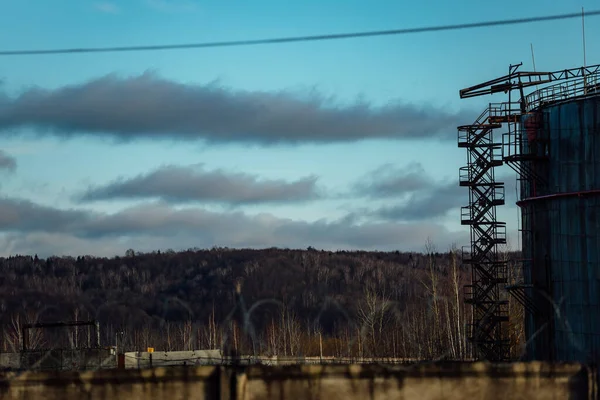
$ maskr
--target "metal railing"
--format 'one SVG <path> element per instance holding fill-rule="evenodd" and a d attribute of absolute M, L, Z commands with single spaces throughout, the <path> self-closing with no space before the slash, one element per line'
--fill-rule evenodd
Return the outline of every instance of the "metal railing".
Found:
<path fill-rule="evenodd" d="M 594 74 L 575 79 L 565 81 L 539 89 L 525 96 L 526 110 L 532 111 L 545 104 L 563 101 L 577 97 L 584 97 L 588 95 L 596 94 L 600 93 L 600 85 L 598 81 L 598 72 Z"/>
<path fill-rule="evenodd" d="M 493 121 L 496 120 L 505 120 L 513 116 L 518 116 L 521 114 L 520 103 L 518 102 L 504 102 L 500 103 L 489 103 L 489 119 Z"/>

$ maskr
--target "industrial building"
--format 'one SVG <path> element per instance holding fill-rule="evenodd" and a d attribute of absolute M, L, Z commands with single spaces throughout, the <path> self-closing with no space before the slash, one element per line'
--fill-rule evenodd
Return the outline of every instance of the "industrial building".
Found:
<path fill-rule="evenodd" d="M 460 170 L 460 185 L 469 188 L 469 204 L 462 209 L 461 223 L 471 227 L 471 246 L 463 250 L 464 261 L 472 266 L 472 283 L 465 290 L 465 301 L 473 306 L 473 318 L 469 337 L 479 358 L 497 361 L 510 359 L 507 327 L 508 319 L 508 296 L 514 296 L 525 308 L 526 358 L 532 360 L 596 362 L 600 360 L 600 293 L 599 289 L 600 207 L 600 87 L 598 80 L 600 65 L 550 72 L 519 72 L 520 65 L 510 66 L 508 75 L 460 91 L 461 98 L 503 93 L 509 101 L 490 104 L 475 122 L 458 128 L 458 146 L 467 150 L 467 165 Z M 506 242 L 506 223 L 497 220 L 496 209 L 505 203 L 503 183 L 496 180 L 494 169 L 506 164 L 517 172 L 520 183 L 518 205 L 520 209 L 523 277 L 521 282 L 509 284 L 507 265 L 498 254 L 498 246 Z"/>

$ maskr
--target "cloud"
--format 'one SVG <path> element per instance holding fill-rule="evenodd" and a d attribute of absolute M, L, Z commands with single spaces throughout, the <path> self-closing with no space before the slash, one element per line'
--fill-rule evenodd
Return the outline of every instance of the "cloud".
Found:
<path fill-rule="evenodd" d="M 449 112 L 445 110 L 400 103 L 377 107 L 364 102 L 344 106 L 338 105 L 318 94 L 302 95 L 285 92 L 237 91 L 212 84 L 204 85 L 185 84 L 167 80 L 151 73 L 145 73 L 139 76 L 125 78 L 109 75 L 84 83 L 51 90 L 36 88 L 29 89 L 14 97 L 0 95 L 0 131 L 15 135 L 14 128 L 33 128 L 39 135 L 48 134 L 64 137 L 83 136 L 101 136 L 123 141 L 139 139 L 154 139 L 188 141 L 204 141 L 208 143 L 239 143 L 269 145 L 284 144 L 350 142 L 368 139 L 413 139 L 434 138 L 454 140 L 456 126 L 471 118 L 470 114 Z"/>
<path fill-rule="evenodd" d="M 372 215 L 388 220 L 417 221 L 437 219 L 446 215 L 449 211 L 454 210 L 458 213 L 461 206 L 467 205 L 468 201 L 468 190 L 464 187 L 460 187 L 457 181 L 443 184 L 437 183 L 424 190 L 411 193 L 409 198 L 405 203 L 398 205 L 381 207 L 373 212 Z"/>
<path fill-rule="evenodd" d="M 83 224 L 91 220 L 91 215 L 84 211 L 74 210 L 62 210 L 37 204 L 27 200 L 10 198 L 0 198 L 0 231 L 9 232 L 51 232 L 54 230 L 60 232 L 67 232 L 73 229 L 79 228 Z"/>
<path fill-rule="evenodd" d="M 120 199 L 158 198 L 171 203 L 206 202 L 228 203 L 233 205 L 267 203 L 280 203 L 305 201 L 319 198 L 316 187 L 317 178 L 313 176 L 303 178 L 290 182 L 279 180 L 261 180 L 257 176 L 244 173 L 231 173 L 221 170 L 205 171 L 200 166 L 192 167 L 171 166 L 162 167 L 146 174 L 141 174 L 132 178 L 118 180 L 103 186 L 90 188 L 80 197 L 80 201 L 88 201 Z"/>
<path fill-rule="evenodd" d="M 36 254 L 43 255 L 81 253 L 82 249 L 87 249 L 92 255 L 107 255 L 122 254 L 129 247 L 142 251 L 172 248 L 176 250 L 191 247 L 205 248 L 215 246 L 258 248 L 276 247 L 303 248 L 310 246 L 326 249 L 349 249 L 412 250 L 421 248 L 427 237 L 431 237 L 441 246 L 466 240 L 466 231 L 451 232 L 441 225 L 421 222 L 417 224 L 388 222 L 356 224 L 350 217 L 334 221 L 323 220 L 312 222 L 280 218 L 267 214 L 249 215 L 241 212 L 223 213 L 209 211 L 199 208 L 177 209 L 162 203 L 154 203 L 128 208 L 113 214 L 107 214 L 82 210 L 63 210 L 37 205 L 28 201 L 4 198 L 0 200 L 0 226 L 5 235 L 0 238 L 0 247 L 6 253 Z"/>
<path fill-rule="evenodd" d="M 93 5 L 96 10 L 104 13 L 113 14 L 117 14 L 120 12 L 120 8 L 115 4 L 110 2 L 95 2 Z"/>
<path fill-rule="evenodd" d="M 365 178 L 356 183 L 354 189 L 356 194 L 373 198 L 393 198 L 398 204 L 384 206 L 374 209 L 363 209 L 354 213 L 383 220 L 396 221 L 418 221 L 435 220 L 445 216 L 451 211 L 456 211 L 457 216 L 461 207 L 469 204 L 469 188 L 459 186 L 458 178 L 449 180 L 437 180 L 425 172 L 423 166 L 419 163 L 412 163 L 400 168 L 389 164 L 385 164 L 371 172 L 367 174 Z M 496 181 L 505 183 L 505 194 L 507 205 L 515 190 L 514 175 L 505 173 L 496 175 Z"/>
<path fill-rule="evenodd" d="M 4 151 L 0 150 L 0 170 L 6 170 L 10 172 L 14 172 L 16 170 L 17 164 L 16 159 L 13 157 L 5 153 Z"/>
<path fill-rule="evenodd" d="M 413 162 L 403 167 L 394 166 L 391 164 L 385 164 L 368 173 L 354 185 L 354 189 L 358 194 L 367 196 L 373 198 L 379 198 L 394 197 L 427 188 L 431 185 L 430 179 L 423 167 L 420 163 Z"/>

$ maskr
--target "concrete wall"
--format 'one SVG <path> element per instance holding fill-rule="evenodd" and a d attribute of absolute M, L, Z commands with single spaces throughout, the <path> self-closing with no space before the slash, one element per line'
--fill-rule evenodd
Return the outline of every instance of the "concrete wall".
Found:
<path fill-rule="evenodd" d="M 260 366 L 244 367 L 223 367 L 213 366 L 118 370 L 102 370 L 94 372 L 46 372 L 0 375 L 0 399 L 90 399 L 94 400 L 109 399 L 149 400 L 154 399 L 222 399 L 250 400 L 285 399 L 404 399 L 408 400 L 449 399 L 591 399 L 596 397 L 596 373 L 580 364 L 560 364 L 526 363 L 493 365 L 482 363 L 442 363 L 408 367 L 367 365 L 314 365 L 275 367 Z"/>
<path fill-rule="evenodd" d="M 258 364 L 272 366 L 278 366 L 308 364 L 367 364 L 371 363 L 386 364 L 408 364 L 420 361 L 416 359 L 398 358 L 351 358 L 329 357 L 303 357 L 281 356 L 259 356 L 241 355 L 235 358 L 222 355 L 221 350 L 215 350 L 174 351 L 168 352 L 163 351 L 150 353 L 146 352 L 129 352 L 125 353 L 125 369 L 138 368 L 144 368 L 168 366 L 172 366 L 217 365 L 229 365 L 233 364 L 246 366 Z"/>
<path fill-rule="evenodd" d="M 413 363 L 419 361 L 414 359 L 386 358 L 351 358 L 321 357 L 252 356 L 244 355 L 234 358 L 225 356 L 218 350 L 175 351 L 169 352 L 161 351 L 149 352 L 125 352 L 125 369 L 139 369 L 170 366 L 229 365 L 233 364 L 246 366 L 256 364 L 274 366 L 296 365 L 303 364 L 366 364 L 370 363 L 399 364 Z M 117 367 L 117 357 L 108 349 L 95 349 L 61 350 L 31 351 L 20 353 L 0 353 L 0 369 L 27 370 L 61 370 L 68 371 L 98 369 L 109 369 Z"/>
<path fill-rule="evenodd" d="M 18 369 L 20 366 L 21 361 L 20 360 L 20 353 L 0 353 L 0 368 L 3 369 Z"/>
<path fill-rule="evenodd" d="M 217 365 L 222 363 L 221 350 L 195 350 L 193 351 L 176 351 L 164 352 L 166 351 L 147 353 L 149 352 L 125 352 L 125 368 L 143 368 L 188 365 L 186 366 L 203 365 Z"/>

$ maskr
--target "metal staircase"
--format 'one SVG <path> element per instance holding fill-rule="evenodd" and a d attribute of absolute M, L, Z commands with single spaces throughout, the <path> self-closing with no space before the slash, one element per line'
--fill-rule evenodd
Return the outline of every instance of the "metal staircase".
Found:
<path fill-rule="evenodd" d="M 471 265 L 472 283 L 465 287 L 465 302 L 473 306 L 473 320 L 469 328 L 469 340 L 474 343 L 477 355 L 488 360 L 500 361 L 509 359 L 509 342 L 503 333 L 504 323 L 508 322 L 508 301 L 505 297 L 503 289 L 507 282 L 506 263 L 500 260 L 497 253 L 497 245 L 506 243 L 506 229 L 504 223 L 496 220 L 496 207 L 504 204 L 504 184 L 495 180 L 494 168 L 502 165 L 502 144 L 494 141 L 493 129 L 501 127 L 501 123 L 492 119 L 496 111 L 491 104 L 473 124 L 458 127 L 458 146 L 467 149 L 467 165 L 459 170 L 459 185 L 469 187 L 469 205 L 461 208 L 461 224 L 471 226 L 471 245 L 468 252 L 470 256 L 462 261 Z"/>

